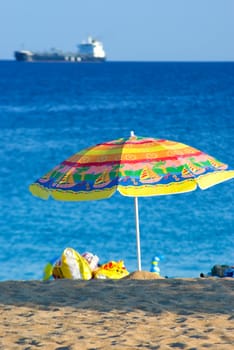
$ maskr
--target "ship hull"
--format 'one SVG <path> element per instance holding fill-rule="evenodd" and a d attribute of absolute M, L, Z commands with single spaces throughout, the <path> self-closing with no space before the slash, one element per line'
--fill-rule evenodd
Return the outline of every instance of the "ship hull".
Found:
<path fill-rule="evenodd" d="M 103 62 L 107 59 L 103 58 L 97 57 L 83 57 L 79 55 L 75 54 L 68 54 L 70 55 L 62 54 L 49 54 L 51 53 L 45 54 L 40 54 L 28 52 L 19 51 L 15 51 L 14 55 L 16 60 L 16 61 L 27 62 L 75 62 L 79 63 L 86 62 Z"/>

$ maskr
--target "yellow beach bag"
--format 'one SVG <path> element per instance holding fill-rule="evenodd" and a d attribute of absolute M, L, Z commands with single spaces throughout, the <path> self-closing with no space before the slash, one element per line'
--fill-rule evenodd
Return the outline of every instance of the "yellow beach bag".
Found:
<path fill-rule="evenodd" d="M 90 268 L 89 264 L 86 259 L 82 257 L 79 253 L 72 248 L 66 248 L 63 252 L 61 256 L 61 259 L 55 263 L 54 268 L 53 266 L 52 274 L 55 279 L 67 278 L 68 279 L 81 279 L 88 280 L 92 278 L 92 272 Z"/>

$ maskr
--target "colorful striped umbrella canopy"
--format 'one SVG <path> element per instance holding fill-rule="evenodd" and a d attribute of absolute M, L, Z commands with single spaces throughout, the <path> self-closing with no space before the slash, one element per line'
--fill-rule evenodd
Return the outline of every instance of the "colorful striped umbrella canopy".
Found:
<path fill-rule="evenodd" d="M 184 144 L 169 140 L 140 137 L 131 132 L 131 136 L 127 139 L 123 138 L 98 144 L 83 150 L 77 153 L 61 163 L 31 185 L 29 189 L 33 195 L 47 200 L 50 196 L 56 200 L 69 201 L 97 200 L 111 197 L 117 190 L 124 196 L 134 197 L 135 206 L 138 270 L 141 270 L 140 233 L 139 228 L 138 201 L 137 197 L 174 194 L 192 191 L 198 188 L 205 189 L 222 182 L 234 178 L 234 170 L 229 169 L 228 165 L 223 163 L 199 150 Z"/>

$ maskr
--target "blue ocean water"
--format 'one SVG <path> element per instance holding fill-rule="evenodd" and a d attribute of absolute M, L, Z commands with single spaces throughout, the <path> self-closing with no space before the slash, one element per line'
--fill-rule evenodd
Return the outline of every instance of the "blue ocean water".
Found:
<path fill-rule="evenodd" d="M 32 196 L 28 190 L 30 184 L 60 162 L 83 148 L 105 141 L 128 136 L 133 129 L 136 135 L 168 139 L 186 143 L 201 150 L 234 167 L 234 63 L 110 62 L 103 64 L 22 63 L 3 60 L 0 64 L 0 158 L 1 170 L 0 193 L 0 280 L 20 280 L 41 279 L 44 266 L 50 259 L 60 255 L 64 248 L 72 247 L 80 252 L 91 251 L 99 256 L 101 262 L 123 259 L 129 271 L 137 270 L 134 206 L 133 199 L 116 194 L 108 200 L 84 202 L 57 202 L 53 200 L 44 201 Z M 201 272 L 208 272 L 214 264 L 234 264 L 233 237 L 234 181 L 228 181 L 204 191 L 199 190 L 185 194 L 143 198 L 139 199 L 142 263 L 143 270 L 150 270 L 152 256 L 157 255 L 164 256 L 159 264 L 162 276 L 177 277 L 198 277 Z"/>

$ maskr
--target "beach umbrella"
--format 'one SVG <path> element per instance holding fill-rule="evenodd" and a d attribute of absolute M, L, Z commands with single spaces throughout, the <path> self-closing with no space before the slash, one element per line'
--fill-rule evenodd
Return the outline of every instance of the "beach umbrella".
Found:
<path fill-rule="evenodd" d="M 30 185 L 29 189 L 33 195 L 47 200 L 50 196 L 55 200 L 70 201 L 98 200 L 108 198 L 118 191 L 125 196 L 134 197 L 136 235 L 138 266 L 138 270 L 141 271 L 141 261 L 140 238 L 138 206 L 138 197 L 165 195 L 188 192 L 198 188 L 205 189 L 222 182 L 234 178 L 234 170 L 229 169 L 228 165 L 223 163 L 199 150 L 179 142 L 147 137 L 138 137 L 132 131 L 130 137 L 101 143 L 82 150 L 61 163 Z"/>

